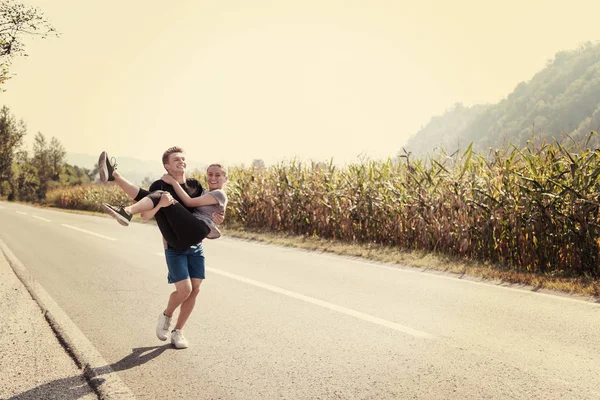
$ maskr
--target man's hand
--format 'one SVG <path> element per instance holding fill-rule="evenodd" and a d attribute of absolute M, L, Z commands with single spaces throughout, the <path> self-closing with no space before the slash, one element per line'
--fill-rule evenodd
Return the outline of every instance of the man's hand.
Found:
<path fill-rule="evenodd" d="M 222 224 L 224 220 L 224 213 L 213 212 L 212 215 L 213 221 L 218 225 Z"/>
<path fill-rule="evenodd" d="M 175 199 L 172 197 L 170 193 L 166 192 L 164 192 L 161 197 L 160 202 L 159 200 L 158 206 L 163 207 L 167 207 L 175 203 Z"/>
<path fill-rule="evenodd" d="M 161 179 L 166 183 L 173 186 L 174 185 L 177 183 L 176 179 L 172 177 L 172 176 L 168 174 L 164 174 Z"/>

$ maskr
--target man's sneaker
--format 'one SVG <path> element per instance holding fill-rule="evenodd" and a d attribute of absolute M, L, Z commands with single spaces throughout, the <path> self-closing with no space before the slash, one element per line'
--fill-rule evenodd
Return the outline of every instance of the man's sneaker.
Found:
<path fill-rule="evenodd" d="M 126 212 L 123 206 L 117 207 L 111 205 L 106 203 L 101 203 L 105 211 L 119 222 L 122 226 L 128 226 L 132 218 L 132 215 Z"/>
<path fill-rule="evenodd" d="M 176 329 L 171 332 L 171 342 L 176 348 L 180 349 L 184 349 L 188 347 L 188 342 L 186 338 L 184 336 L 182 331 L 178 329 Z"/>
<path fill-rule="evenodd" d="M 115 170 L 117 166 L 115 158 L 109 161 L 106 151 L 103 151 L 99 157 L 98 164 L 99 174 L 101 182 L 114 181 L 113 171 Z"/>
<path fill-rule="evenodd" d="M 170 330 L 171 318 L 166 316 L 162 311 L 158 317 L 158 321 L 156 329 L 156 335 L 159 339 L 163 341 L 167 340 L 167 337 Z"/>

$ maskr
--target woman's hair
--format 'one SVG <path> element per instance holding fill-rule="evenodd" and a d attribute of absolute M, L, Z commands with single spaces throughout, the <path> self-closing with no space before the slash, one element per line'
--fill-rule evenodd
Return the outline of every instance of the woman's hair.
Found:
<path fill-rule="evenodd" d="M 181 147 L 175 146 L 174 147 L 168 148 L 163 154 L 162 159 L 163 165 L 168 164 L 169 160 L 169 156 L 174 153 L 185 153 L 185 152 Z"/>
<path fill-rule="evenodd" d="M 212 167 L 216 167 L 222 169 L 227 177 L 227 170 L 223 165 L 218 163 L 215 163 L 210 165 L 207 168 L 207 170 Z"/>

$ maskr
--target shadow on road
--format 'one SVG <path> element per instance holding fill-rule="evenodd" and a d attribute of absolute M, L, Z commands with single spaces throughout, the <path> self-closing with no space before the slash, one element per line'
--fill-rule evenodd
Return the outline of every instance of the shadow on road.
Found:
<path fill-rule="evenodd" d="M 49 399 L 76 400 L 90 393 L 90 387 L 97 387 L 102 385 L 105 380 L 100 376 L 112 372 L 116 372 L 129 369 L 143 364 L 157 357 L 167 350 L 174 349 L 171 344 L 167 344 L 160 346 L 155 346 L 134 348 L 131 353 L 119 361 L 110 365 L 91 369 L 88 376 L 91 376 L 89 384 L 86 380 L 84 374 L 56 380 L 40 385 L 27 391 L 9 398 L 8 400 L 30 400 Z"/>

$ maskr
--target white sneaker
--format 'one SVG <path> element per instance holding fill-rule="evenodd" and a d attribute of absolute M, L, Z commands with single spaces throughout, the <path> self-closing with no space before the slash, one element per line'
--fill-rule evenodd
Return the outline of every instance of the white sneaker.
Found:
<path fill-rule="evenodd" d="M 166 316 L 162 311 L 158 317 L 158 321 L 156 329 L 156 335 L 159 339 L 163 341 L 167 340 L 168 334 L 170 330 L 171 318 Z"/>
<path fill-rule="evenodd" d="M 171 332 L 171 342 L 175 347 L 179 349 L 183 349 L 188 347 L 188 342 L 185 338 L 182 331 L 178 329 L 176 329 Z"/>

